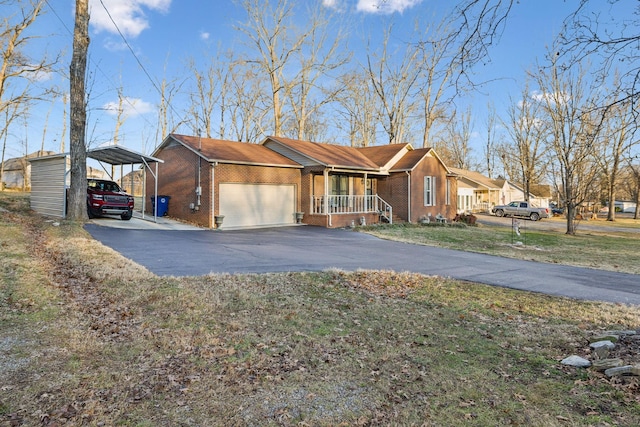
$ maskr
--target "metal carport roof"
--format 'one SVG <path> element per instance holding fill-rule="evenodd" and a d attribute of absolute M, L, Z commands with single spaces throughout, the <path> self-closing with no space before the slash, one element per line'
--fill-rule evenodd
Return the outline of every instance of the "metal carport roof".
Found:
<path fill-rule="evenodd" d="M 134 164 L 163 163 L 164 161 L 160 159 L 142 154 L 118 145 L 112 145 L 110 146 L 100 147 L 88 150 L 87 152 L 87 156 L 96 160 L 114 165 Z"/>
<path fill-rule="evenodd" d="M 106 163 L 119 166 L 128 165 L 143 164 L 154 177 L 154 200 L 158 200 L 157 199 L 158 163 L 165 163 L 160 159 L 139 153 L 119 145 L 108 145 L 110 146 L 99 147 L 87 150 L 86 156 L 102 163 Z M 145 198 L 143 195 L 142 204 L 142 216 L 144 219 L 145 205 Z M 154 221 L 157 221 L 157 202 L 154 205 Z M 155 163 L 155 171 L 151 169 L 149 163 Z M 144 184 L 146 187 L 146 174 L 144 174 Z"/>

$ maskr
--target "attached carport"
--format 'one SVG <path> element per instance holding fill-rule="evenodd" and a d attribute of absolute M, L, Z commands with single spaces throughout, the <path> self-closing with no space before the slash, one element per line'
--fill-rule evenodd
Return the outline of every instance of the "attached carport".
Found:
<path fill-rule="evenodd" d="M 54 155 L 30 159 L 31 165 L 31 208 L 40 213 L 49 216 L 65 218 L 67 213 L 66 208 L 66 191 L 70 184 L 70 160 L 68 152 Z M 95 148 L 87 151 L 87 157 L 98 161 L 107 174 L 112 178 L 114 166 L 120 166 L 122 178 L 125 165 L 131 165 L 132 173 L 135 165 L 144 165 L 154 179 L 154 197 L 157 196 L 158 164 L 165 161 L 154 157 L 142 154 L 118 145 Z M 145 194 L 146 182 L 146 174 L 143 174 L 143 194 Z M 142 202 L 142 215 L 144 219 L 145 203 L 144 196 Z M 112 165 L 112 172 L 107 171 L 104 164 Z M 157 221 L 157 204 L 154 210 L 154 221 Z"/>

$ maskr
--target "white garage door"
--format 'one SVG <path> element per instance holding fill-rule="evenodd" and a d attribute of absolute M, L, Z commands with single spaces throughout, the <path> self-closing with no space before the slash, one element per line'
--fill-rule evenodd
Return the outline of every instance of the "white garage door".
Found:
<path fill-rule="evenodd" d="M 295 223 L 295 185 L 254 184 L 243 184 L 221 183 L 219 191 L 219 214 L 224 215 L 223 228 L 234 227 L 264 226 L 290 224 Z"/>

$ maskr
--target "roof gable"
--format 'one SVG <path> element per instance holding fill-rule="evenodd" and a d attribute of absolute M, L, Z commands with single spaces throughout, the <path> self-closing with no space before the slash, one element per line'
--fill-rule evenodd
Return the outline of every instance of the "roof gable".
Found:
<path fill-rule="evenodd" d="M 211 162 L 238 164 L 244 164 L 268 166 L 290 167 L 301 168 L 301 165 L 282 155 L 261 145 L 249 143 L 229 141 L 209 138 L 205 138 L 175 134 L 170 134 L 158 150 L 169 145 L 171 141 L 176 141 Z"/>
<path fill-rule="evenodd" d="M 458 168 L 450 167 L 451 171 L 456 174 L 474 183 L 491 190 L 497 190 L 501 188 L 495 181 L 477 172 L 467 170 Z"/>
<path fill-rule="evenodd" d="M 413 149 L 410 144 L 387 144 L 387 145 L 364 147 L 357 148 L 358 151 L 362 153 L 380 167 L 384 169 L 390 169 L 402 158 L 410 151 Z"/>
<path fill-rule="evenodd" d="M 370 171 L 380 171 L 380 167 L 356 148 L 345 146 L 307 141 L 297 140 L 287 138 L 270 136 L 263 141 L 262 145 L 287 156 L 301 156 L 307 160 L 306 165 L 319 165 L 328 167 L 363 170 Z"/>

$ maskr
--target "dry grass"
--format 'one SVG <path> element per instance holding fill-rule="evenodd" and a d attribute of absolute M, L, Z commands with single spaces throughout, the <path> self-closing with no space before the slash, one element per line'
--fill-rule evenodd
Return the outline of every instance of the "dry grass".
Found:
<path fill-rule="evenodd" d="M 1 266 L 0 295 L 0 425 L 262 426 L 267 425 L 418 425 L 447 426 L 542 425 L 547 426 L 640 425 L 640 403 L 637 379 L 627 378 L 613 384 L 597 372 L 563 367 L 557 361 L 572 353 L 587 355 L 586 338 L 594 331 L 640 327 L 640 314 L 635 307 L 580 302 L 407 273 L 371 271 L 158 278 L 91 239 L 76 223 L 57 227 L 21 212 L 0 215 Z"/>
<path fill-rule="evenodd" d="M 597 221 L 597 226 L 604 228 L 598 231 L 584 230 L 573 236 L 565 234 L 561 231 L 543 231 L 530 228 L 521 236 L 515 235 L 510 227 L 495 225 L 480 225 L 471 227 L 443 226 L 426 226 L 406 224 L 388 226 L 364 227 L 360 229 L 378 237 L 401 241 L 489 254 L 513 258 L 585 267 L 636 274 L 640 274 L 640 223 L 636 220 L 620 220 L 615 223 L 604 221 Z M 619 228 L 627 228 L 631 231 L 619 231 Z"/>

